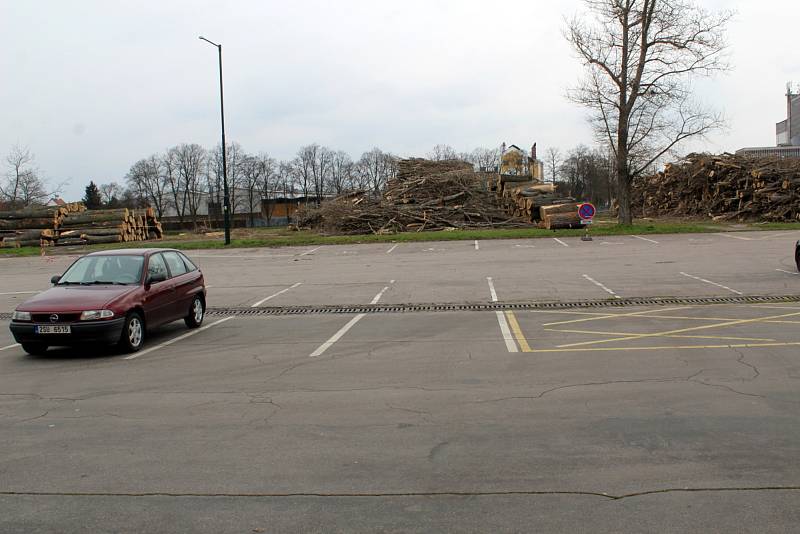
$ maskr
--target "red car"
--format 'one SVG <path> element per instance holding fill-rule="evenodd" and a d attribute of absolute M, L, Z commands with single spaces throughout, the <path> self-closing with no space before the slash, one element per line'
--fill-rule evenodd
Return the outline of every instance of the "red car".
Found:
<path fill-rule="evenodd" d="M 50 346 L 69 346 L 88 343 L 118 344 L 126 352 L 135 352 L 141 348 L 147 331 L 159 326 L 183 318 L 188 328 L 198 328 L 203 321 L 206 305 L 206 293 L 203 274 L 188 258 L 179 251 L 168 249 L 123 249 L 91 253 L 78 259 L 60 276 L 54 276 L 51 281 L 54 286 L 19 305 L 13 314 L 10 328 L 14 337 L 26 352 L 35 355 L 43 354 Z"/>

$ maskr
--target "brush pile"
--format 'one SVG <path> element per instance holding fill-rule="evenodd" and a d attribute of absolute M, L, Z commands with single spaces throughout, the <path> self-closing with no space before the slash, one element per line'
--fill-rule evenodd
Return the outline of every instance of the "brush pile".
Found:
<path fill-rule="evenodd" d="M 710 217 L 716 220 L 729 220 L 750 221 L 757 220 L 777 222 L 800 220 L 800 159 L 757 158 L 727 154 L 719 155 L 691 154 L 682 161 L 666 165 L 663 172 L 635 180 L 632 189 L 632 204 L 639 212 L 636 216 L 691 216 Z"/>
<path fill-rule="evenodd" d="M 454 160 L 438 162 L 420 159 L 399 160 L 397 176 L 388 182 L 381 198 L 377 199 L 364 196 L 352 196 L 322 203 L 319 208 L 303 208 L 297 215 L 298 225 L 302 227 L 315 227 L 327 232 L 339 234 L 388 234 L 402 232 L 431 230 L 523 227 L 527 225 L 524 220 L 509 215 L 499 199 L 488 191 L 485 180 L 475 173 L 469 163 Z"/>
<path fill-rule="evenodd" d="M 139 210 L 120 209 L 98 210 L 87 210 L 82 203 L 74 203 L 56 207 L 36 207 L 13 211 L 0 211 L 0 246 L 15 248 L 25 246 L 57 246 L 138 241 L 161 238 L 162 234 L 161 226 L 151 208 Z"/>

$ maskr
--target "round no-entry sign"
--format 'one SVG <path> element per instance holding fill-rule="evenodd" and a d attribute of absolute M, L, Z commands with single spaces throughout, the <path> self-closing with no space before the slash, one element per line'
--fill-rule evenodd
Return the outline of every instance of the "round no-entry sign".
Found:
<path fill-rule="evenodd" d="M 578 206 L 578 214 L 581 219 L 588 220 L 593 218 L 596 213 L 596 209 L 594 205 L 590 203 L 584 203 Z"/>

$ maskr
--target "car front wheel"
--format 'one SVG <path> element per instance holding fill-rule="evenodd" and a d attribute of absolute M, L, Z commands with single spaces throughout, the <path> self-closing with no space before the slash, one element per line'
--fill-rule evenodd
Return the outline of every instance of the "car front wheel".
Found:
<path fill-rule="evenodd" d="M 119 343 L 120 347 L 127 352 L 137 352 L 142 346 L 145 335 L 145 329 L 143 320 L 141 316 L 138 312 L 131 312 L 127 316 Z"/>
<path fill-rule="evenodd" d="M 40 343 L 22 343 L 22 349 L 27 353 L 31 355 L 44 355 L 48 349 L 48 345 Z"/>
<path fill-rule="evenodd" d="M 189 313 L 185 318 L 185 323 L 188 328 L 196 328 L 200 327 L 204 319 L 205 307 L 203 300 L 200 296 L 195 296 L 192 301 Z"/>

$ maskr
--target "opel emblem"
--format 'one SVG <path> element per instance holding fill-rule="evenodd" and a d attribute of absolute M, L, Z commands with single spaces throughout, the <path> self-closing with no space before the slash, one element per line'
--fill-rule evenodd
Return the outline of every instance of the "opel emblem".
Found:
<path fill-rule="evenodd" d="M 50 322 L 54 323 L 58 322 L 59 318 L 59 315 L 57 314 L 53 314 L 49 316 Z"/>

